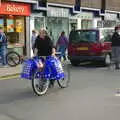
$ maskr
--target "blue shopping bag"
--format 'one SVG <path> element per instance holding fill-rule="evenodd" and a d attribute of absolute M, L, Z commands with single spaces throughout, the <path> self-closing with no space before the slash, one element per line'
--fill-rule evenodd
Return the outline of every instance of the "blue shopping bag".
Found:
<path fill-rule="evenodd" d="M 52 79 L 59 80 L 64 78 L 65 77 L 62 65 L 60 61 L 57 57 L 51 56 L 49 56 L 46 60 L 45 66 L 44 73 L 46 79 Z"/>
<path fill-rule="evenodd" d="M 38 59 L 28 59 L 24 61 L 23 64 L 22 68 L 21 77 L 22 78 L 30 80 L 34 79 L 33 78 L 34 73 L 37 69 L 37 62 L 39 62 Z"/>

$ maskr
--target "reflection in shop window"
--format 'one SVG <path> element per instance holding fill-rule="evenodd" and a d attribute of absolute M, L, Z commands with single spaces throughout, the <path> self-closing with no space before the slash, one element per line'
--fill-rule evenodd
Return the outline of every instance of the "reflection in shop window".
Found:
<path fill-rule="evenodd" d="M 35 24 L 35 29 L 38 31 L 40 31 L 41 28 L 44 28 L 44 17 L 36 17 L 35 19 L 34 26 Z"/>

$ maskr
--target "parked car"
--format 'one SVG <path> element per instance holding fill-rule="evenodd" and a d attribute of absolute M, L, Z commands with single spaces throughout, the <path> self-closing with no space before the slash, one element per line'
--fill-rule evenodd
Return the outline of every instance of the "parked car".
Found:
<path fill-rule="evenodd" d="M 106 65 L 110 64 L 111 60 L 111 37 L 114 31 L 114 29 L 112 28 L 99 28 L 101 29 L 97 29 L 81 30 L 75 30 L 70 32 L 69 38 L 68 53 L 68 57 L 72 65 L 76 66 L 82 61 L 98 61 Z"/>

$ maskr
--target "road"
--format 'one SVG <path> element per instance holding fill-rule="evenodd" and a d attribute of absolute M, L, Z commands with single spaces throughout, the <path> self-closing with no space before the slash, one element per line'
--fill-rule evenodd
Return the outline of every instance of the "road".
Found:
<path fill-rule="evenodd" d="M 46 95 L 39 97 L 35 95 L 32 91 L 30 81 L 25 80 L 17 79 L 6 80 L 0 81 L 0 120 L 120 120 L 120 97 L 116 96 L 115 97 L 116 92 L 116 88 L 120 88 L 120 71 L 115 71 L 111 68 L 109 69 L 104 67 L 86 66 L 80 66 L 78 67 L 72 67 L 71 70 L 71 83 L 69 88 L 65 89 L 60 89 L 56 84 L 55 88 L 51 88 Z"/>

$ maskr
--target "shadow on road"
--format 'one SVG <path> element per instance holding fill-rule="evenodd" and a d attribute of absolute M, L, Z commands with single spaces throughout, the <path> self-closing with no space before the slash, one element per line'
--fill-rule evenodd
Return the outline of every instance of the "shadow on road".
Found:
<path fill-rule="evenodd" d="M 76 68 L 81 68 L 90 69 L 88 68 L 92 69 L 105 68 L 106 68 L 106 66 L 96 62 L 83 62 L 81 63 L 77 66 L 73 66 L 70 64 L 71 67 Z"/>
<path fill-rule="evenodd" d="M 12 91 L 8 91 L 8 93 L 6 93 L 0 94 L 1 98 L 0 96 L 0 104 L 8 104 L 14 101 L 21 100 L 30 99 L 28 98 L 32 99 L 36 98 L 36 97 L 30 89 L 23 89 L 25 90 L 21 90 L 17 91 L 19 90 L 15 91 L 11 90 Z"/>

